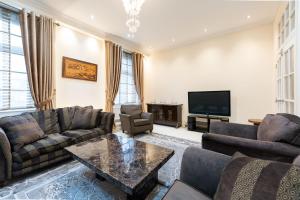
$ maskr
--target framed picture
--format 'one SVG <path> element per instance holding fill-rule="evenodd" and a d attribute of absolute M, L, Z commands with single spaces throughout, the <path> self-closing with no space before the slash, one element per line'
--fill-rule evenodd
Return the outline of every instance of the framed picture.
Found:
<path fill-rule="evenodd" d="M 87 62 L 74 59 L 73 58 L 63 57 L 63 66 L 62 75 L 64 78 L 68 78 L 84 80 L 91 81 L 97 81 L 97 64 L 95 64 Z"/>

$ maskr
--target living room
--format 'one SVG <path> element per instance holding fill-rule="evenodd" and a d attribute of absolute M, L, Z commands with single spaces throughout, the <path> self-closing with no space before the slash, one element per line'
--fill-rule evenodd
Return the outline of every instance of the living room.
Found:
<path fill-rule="evenodd" d="M 244 1 L 190 0 L 186 1 L 158 0 L 42 0 L 0 0 L 0 161 L 0 199 L 162 199 L 167 200 L 174 199 L 300 199 L 300 108 L 298 104 L 300 79 L 296 76 L 299 70 L 300 46 L 299 32 L 300 22 L 299 1 Z"/>

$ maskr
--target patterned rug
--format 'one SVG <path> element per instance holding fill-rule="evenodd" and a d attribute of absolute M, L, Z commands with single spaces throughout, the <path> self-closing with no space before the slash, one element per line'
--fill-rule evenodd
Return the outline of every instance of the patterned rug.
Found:
<path fill-rule="evenodd" d="M 77 161 L 71 161 L 49 169 L 31 175 L 17 181 L 4 188 L 0 189 L 0 199 L 52 199 L 75 200 L 80 200 L 84 199 L 93 200 L 108 199 L 106 200 L 114 199 L 125 200 L 127 195 L 107 182 L 102 182 L 95 178 L 95 174 L 89 169 Z M 159 183 L 155 189 L 148 195 L 147 200 L 160 200 L 168 190 L 168 187 L 172 184 L 175 179 L 179 178 L 180 170 L 180 165 L 184 151 L 187 147 L 192 145 L 201 147 L 200 140 L 199 143 L 153 133 L 155 134 L 145 134 L 136 136 L 135 139 L 145 142 L 169 148 L 175 150 L 175 154 L 159 171 L 158 177 L 159 179 Z M 122 133 L 118 132 L 117 135 L 123 135 Z"/>

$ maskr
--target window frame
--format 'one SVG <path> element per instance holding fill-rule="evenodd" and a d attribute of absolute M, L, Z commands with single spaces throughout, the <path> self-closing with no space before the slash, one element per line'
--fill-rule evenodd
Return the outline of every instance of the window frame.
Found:
<path fill-rule="evenodd" d="M 118 92 L 114 102 L 116 108 L 121 108 L 119 107 L 123 104 L 133 104 L 138 103 L 140 102 L 139 97 L 137 93 L 136 88 L 134 81 L 133 62 L 133 58 L 132 53 L 127 52 L 123 50 L 122 54 L 121 73 L 120 78 L 120 82 Z M 129 101 L 129 95 L 135 96 L 135 101 Z M 126 96 L 127 97 L 127 101 L 126 102 L 122 101 L 122 95 Z M 126 91 L 124 92 L 122 92 L 122 85 L 125 85 L 126 89 Z M 124 76 L 128 78 L 127 79 L 125 83 L 123 82 L 124 80 Z M 130 92 L 130 89 L 134 89 L 134 92 Z"/>
<path fill-rule="evenodd" d="M 26 68 L 22 41 L 20 46 L 14 46 L 11 38 L 14 37 L 18 40 L 14 41 L 22 40 L 22 36 L 20 30 L 19 12 L 16 11 L 5 5 L 0 4 L 0 8 L 1 16 L 0 20 L 3 25 L 1 28 L 0 33 L 2 35 L 3 39 L 0 46 L 1 57 L 0 59 L 3 59 L 3 66 L 0 70 L 2 74 L 2 78 L 7 76 L 6 80 L 2 79 L 4 84 L 0 86 L 0 92 L 7 95 L 2 99 L 3 103 L 0 108 L 0 113 L 20 112 L 22 111 L 33 110 L 35 109 L 33 100 L 29 86 Z M 22 105 L 12 106 L 13 92 L 24 92 L 24 102 L 22 102 Z M 14 65 L 12 61 L 12 56 L 21 56 L 23 68 L 23 70 L 17 70 L 13 69 Z M 12 76 L 18 76 L 22 75 L 19 85 L 24 84 L 24 76 L 26 81 L 26 86 L 23 88 L 18 88 L 17 84 L 16 88 L 12 88 L 13 84 Z M 16 23 L 15 24 L 19 30 L 16 32 L 12 32 L 12 23 Z M 7 15 L 7 22 L 5 20 L 5 15 Z M 21 64 L 17 63 L 17 68 Z M 5 27 L 5 23 L 7 23 L 7 28 Z M 5 68 L 5 61 L 7 66 Z M 8 39 L 4 39 L 5 36 Z M 17 20 L 13 22 L 12 20 Z M 3 99 L 7 98 L 6 100 Z"/>

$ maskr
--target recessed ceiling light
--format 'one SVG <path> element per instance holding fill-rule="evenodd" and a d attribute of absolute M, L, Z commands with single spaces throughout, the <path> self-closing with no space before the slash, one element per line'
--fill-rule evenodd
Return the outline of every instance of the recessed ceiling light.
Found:
<path fill-rule="evenodd" d="M 90 19 L 93 20 L 94 20 L 94 15 L 90 15 Z"/>
<path fill-rule="evenodd" d="M 171 42 L 172 40 L 172 43 L 175 43 L 175 38 L 172 38 Z"/>
<path fill-rule="evenodd" d="M 248 14 L 247 19 L 250 19 L 252 17 L 249 15 Z"/>
<path fill-rule="evenodd" d="M 206 27 L 204 30 L 204 32 L 207 32 L 208 31 Z"/>

